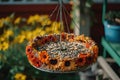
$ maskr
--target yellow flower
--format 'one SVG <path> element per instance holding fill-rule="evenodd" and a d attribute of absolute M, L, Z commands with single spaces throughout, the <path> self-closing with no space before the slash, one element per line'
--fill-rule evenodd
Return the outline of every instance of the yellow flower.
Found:
<path fill-rule="evenodd" d="M 21 35 L 20 38 L 19 40 L 18 38 L 19 42 L 20 43 L 21 43 L 25 40 L 25 36 L 23 35 Z"/>
<path fill-rule="evenodd" d="M 15 19 L 14 24 L 19 24 L 21 20 L 21 17 L 19 17 Z"/>
<path fill-rule="evenodd" d="M 3 27 L 4 23 L 3 19 L 0 19 L 0 28 L 2 28 Z"/>
<path fill-rule="evenodd" d="M 11 18 L 10 17 L 6 17 L 5 20 L 5 22 L 11 22 Z"/>
<path fill-rule="evenodd" d="M 26 32 L 26 36 L 25 34 L 27 40 L 30 40 L 34 37 L 32 32 L 28 31 L 30 32 Z"/>
<path fill-rule="evenodd" d="M 59 30 L 55 30 L 54 33 L 59 34 L 61 32 Z"/>
<path fill-rule="evenodd" d="M 52 32 L 52 31 L 51 27 L 48 27 L 44 30 L 48 33 Z"/>
<path fill-rule="evenodd" d="M 5 41 L 5 37 L 4 36 L 0 36 L 0 42 L 1 42 Z"/>
<path fill-rule="evenodd" d="M 49 25 L 52 23 L 50 19 L 48 17 L 47 19 L 43 19 L 43 21 L 41 21 L 41 24 L 42 26 Z"/>
<path fill-rule="evenodd" d="M 48 19 L 49 19 L 48 15 L 43 15 L 41 16 L 40 17 L 39 22 L 43 22 Z"/>
<path fill-rule="evenodd" d="M 2 44 L 0 42 L 0 50 L 2 50 Z"/>
<path fill-rule="evenodd" d="M 15 38 L 14 43 L 23 43 L 23 42 L 25 39 L 25 35 L 19 35 Z"/>
<path fill-rule="evenodd" d="M 7 30 L 6 32 L 5 30 L 4 36 L 7 37 L 12 36 L 14 34 L 12 30 Z"/>
<path fill-rule="evenodd" d="M 38 22 L 40 20 L 40 16 L 37 14 L 32 17 L 34 17 L 34 21 Z"/>
<path fill-rule="evenodd" d="M 26 80 L 27 76 L 21 73 L 16 73 L 14 77 L 15 80 Z"/>
<path fill-rule="evenodd" d="M 46 32 L 42 30 L 40 33 L 40 35 L 44 35 Z"/>
<path fill-rule="evenodd" d="M 2 49 L 1 47 L 1 49 L 4 51 L 8 49 L 9 45 L 9 43 L 7 42 L 3 42 L 3 44 L 1 44 Z"/>
<path fill-rule="evenodd" d="M 23 38 L 27 40 L 30 40 L 35 37 L 33 31 L 27 31 L 29 30 L 25 31 L 21 31 L 21 35 L 25 35 L 24 36 Z M 18 38 L 15 40 L 15 41 L 19 42 L 17 40 Z"/>
<path fill-rule="evenodd" d="M 27 24 L 34 24 L 34 16 L 30 16 L 27 21 Z"/>
<path fill-rule="evenodd" d="M 55 32 L 55 30 L 60 30 L 60 26 L 62 29 L 62 31 L 64 27 L 60 25 L 62 24 L 61 23 L 55 22 L 53 22 L 51 28 L 52 26 L 52 30 L 53 28 Z"/>
<path fill-rule="evenodd" d="M 52 23 L 51 20 L 48 20 L 46 24 L 46 25 L 50 25 Z"/>
<path fill-rule="evenodd" d="M 46 32 L 40 28 L 36 28 L 32 33 L 34 37 L 38 35 L 44 35 Z"/>
<path fill-rule="evenodd" d="M 59 22 L 53 22 L 52 27 L 55 27 L 60 28 L 61 27 L 61 23 Z"/>

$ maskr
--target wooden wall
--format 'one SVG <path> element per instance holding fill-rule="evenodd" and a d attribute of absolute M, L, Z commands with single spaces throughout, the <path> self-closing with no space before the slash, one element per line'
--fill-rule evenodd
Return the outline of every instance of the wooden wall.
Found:
<path fill-rule="evenodd" d="M 50 13 L 54 10 L 57 5 L 58 4 L 22 4 L 18 5 L 17 4 L 13 5 L 0 5 L 0 17 L 4 17 L 9 15 L 10 14 L 14 12 L 16 15 L 16 16 L 20 16 L 27 17 L 30 15 L 35 14 L 49 14 L 47 15 L 52 14 Z M 69 4 L 65 4 L 66 9 L 67 7 L 68 12 L 72 11 L 71 10 L 71 5 Z"/>

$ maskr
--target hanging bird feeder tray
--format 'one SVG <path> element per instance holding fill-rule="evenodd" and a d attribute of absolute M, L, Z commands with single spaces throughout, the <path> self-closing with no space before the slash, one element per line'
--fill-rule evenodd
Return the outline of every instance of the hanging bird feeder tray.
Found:
<path fill-rule="evenodd" d="M 70 73 L 75 72 L 82 71 L 86 69 L 94 63 L 96 62 L 98 54 L 98 48 L 95 42 L 90 38 L 83 35 L 76 35 L 72 33 L 67 32 L 69 33 L 64 32 L 60 31 L 62 32 L 58 34 L 49 34 L 41 36 L 36 36 L 33 40 L 29 41 L 28 45 L 26 47 L 26 53 L 28 60 L 32 66 L 38 69 L 39 70 L 52 73 Z M 62 26 L 62 11 L 66 10 L 64 11 L 67 13 L 68 13 L 63 5 L 63 1 L 60 0 L 60 4 L 58 12 L 60 14 L 61 28 Z M 54 9 L 57 10 L 57 8 Z M 54 10 L 53 12 L 55 12 Z M 61 29 L 62 31 L 62 28 Z"/>

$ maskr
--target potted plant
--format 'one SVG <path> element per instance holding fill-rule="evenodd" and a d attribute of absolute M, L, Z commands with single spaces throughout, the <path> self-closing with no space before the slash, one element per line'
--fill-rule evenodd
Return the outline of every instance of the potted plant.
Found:
<path fill-rule="evenodd" d="M 119 42 L 120 44 L 120 11 L 110 11 L 106 14 L 104 22 L 105 38 L 109 41 L 114 42 Z"/>

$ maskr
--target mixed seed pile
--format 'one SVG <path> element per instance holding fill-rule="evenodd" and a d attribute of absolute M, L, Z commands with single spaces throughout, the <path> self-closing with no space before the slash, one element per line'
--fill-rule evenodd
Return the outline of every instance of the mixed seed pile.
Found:
<path fill-rule="evenodd" d="M 49 55 L 53 58 L 57 57 L 59 55 L 61 59 L 65 59 L 63 58 L 67 57 L 72 59 L 76 58 L 79 53 L 83 53 L 83 54 L 88 52 L 89 53 L 93 54 L 93 52 L 87 49 L 82 43 L 74 42 L 67 42 L 61 41 L 63 42 L 58 42 L 56 43 L 52 42 L 48 45 L 45 46 L 47 51 Z"/>

